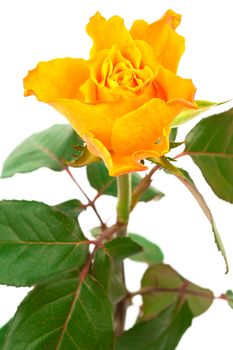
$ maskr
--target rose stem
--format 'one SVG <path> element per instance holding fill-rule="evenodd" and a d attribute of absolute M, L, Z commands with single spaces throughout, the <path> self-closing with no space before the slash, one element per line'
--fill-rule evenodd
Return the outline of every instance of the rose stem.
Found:
<path fill-rule="evenodd" d="M 129 218 L 130 213 L 131 199 L 131 174 L 126 174 L 118 177 L 117 178 L 118 201 L 117 204 L 117 221 L 123 225 L 117 232 L 117 236 L 120 237 L 126 236 L 127 232 L 127 226 Z M 117 304 L 115 314 L 115 319 L 116 335 L 119 336 L 124 330 L 125 321 L 127 308 L 127 302 L 124 298 Z M 121 263 L 119 274 L 120 273 L 123 284 L 125 285 L 125 279 L 124 262 Z"/>

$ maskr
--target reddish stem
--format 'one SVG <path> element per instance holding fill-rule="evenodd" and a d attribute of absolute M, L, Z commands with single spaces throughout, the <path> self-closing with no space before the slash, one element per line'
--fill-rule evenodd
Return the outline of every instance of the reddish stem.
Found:
<path fill-rule="evenodd" d="M 106 227 L 106 225 L 102 219 L 95 205 L 95 199 L 93 200 L 92 201 L 89 197 L 79 184 L 73 175 L 68 167 L 66 167 L 65 170 L 66 172 L 78 188 L 85 197 L 87 199 L 88 203 L 86 206 L 86 207 L 89 206 L 92 208 L 99 220 L 101 224 L 101 228 L 103 231 Z"/>

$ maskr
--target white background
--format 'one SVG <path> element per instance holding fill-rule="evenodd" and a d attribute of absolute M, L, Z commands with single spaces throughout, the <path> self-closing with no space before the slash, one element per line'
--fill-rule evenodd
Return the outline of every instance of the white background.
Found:
<path fill-rule="evenodd" d="M 37 102 L 34 98 L 23 98 L 22 78 L 41 60 L 46 60 L 58 57 L 87 57 L 92 42 L 85 33 L 85 26 L 89 19 L 97 10 L 107 17 L 117 14 L 123 17 L 128 27 L 138 17 L 152 22 L 160 17 L 169 7 L 183 15 L 182 23 L 178 30 L 186 39 L 186 51 L 182 59 L 179 73 L 184 77 L 192 78 L 197 88 L 197 98 L 215 101 L 224 101 L 233 97 L 233 64 L 232 36 L 233 32 L 232 15 L 232 0 L 185 0 L 144 0 L 140 1 L 132 0 L 55 0 L 2 0 L 0 4 L 0 97 L 1 101 L 0 156 L 0 166 L 12 149 L 28 136 L 53 124 L 65 122 L 64 118 L 47 106 Z M 166 261 L 191 281 L 211 289 L 218 295 L 233 287 L 233 256 L 232 207 L 215 196 L 203 179 L 199 170 L 193 165 L 191 160 L 184 158 L 178 163 L 190 171 L 212 210 L 228 254 L 230 269 L 229 275 L 224 275 L 224 263 L 214 244 L 210 226 L 200 209 L 186 189 L 172 177 L 158 171 L 154 177 L 154 185 L 167 194 L 160 202 L 154 202 L 149 205 L 140 204 L 133 214 L 130 226 L 132 232 L 143 234 L 160 245 L 165 254 Z M 9 179 L 0 180 L 0 199 L 33 199 L 53 204 L 77 197 L 83 199 L 65 173 L 55 173 L 45 168 L 30 174 L 18 175 Z M 233 312 L 224 301 L 216 300 L 208 312 L 194 320 L 193 325 L 184 336 L 178 346 L 178 350 L 229 350 L 233 348 Z M 27 290 L 1 286 L 0 291 L 0 324 L 6 322 L 13 314 L 17 305 Z M 128 262 L 127 267 L 130 281 L 129 286 L 132 291 L 139 287 L 139 279 L 144 266 Z M 109 197 L 100 200 L 97 204 L 105 219 L 114 220 L 113 211 L 115 200 Z M 89 211 L 81 216 L 81 223 L 84 231 L 98 223 Z M 84 171 L 75 171 L 78 182 L 85 184 Z M 195 124 L 192 122 L 181 128 L 179 139 Z M 129 327 L 137 308 L 130 309 Z M 89 188 L 88 193 L 93 196 L 95 192 Z"/>

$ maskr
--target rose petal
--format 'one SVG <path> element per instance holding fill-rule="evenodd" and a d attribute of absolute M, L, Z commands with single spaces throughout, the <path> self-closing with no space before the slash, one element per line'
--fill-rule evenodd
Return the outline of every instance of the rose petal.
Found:
<path fill-rule="evenodd" d="M 89 78 L 89 66 L 86 60 L 80 59 L 65 58 L 63 59 L 56 59 L 46 62 L 40 62 L 35 69 L 30 71 L 24 80 L 25 96 L 27 96 L 35 94 L 39 100 L 45 102 L 54 99 L 60 98 L 79 99 L 83 99 L 82 93 L 79 91 L 79 87 Z"/>
<path fill-rule="evenodd" d="M 96 156 L 102 159 L 104 162 L 109 171 L 109 175 L 112 176 L 118 176 L 130 172 L 146 170 L 148 168 L 147 167 L 135 161 L 132 156 L 120 157 L 114 157 L 114 155 L 110 153 L 106 147 L 97 139 L 95 138 L 93 134 L 89 133 L 88 133 L 84 135 L 84 139 L 87 145 L 89 151 Z"/>
<path fill-rule="evenodd" d="M 98 11 L 95 16 L 92 17 L 86 27 L 87 33 L 92 37 L 93 41 L 93 46 L 91 52 L 91 57 L 94 57 L 96 53 L 103 49 L 109 48 L 113 45 L 122 42 L 132 41 L 131 36 L 128 31 L 124 25 L 124 22 L 122 18 L 118 16 L 114 16 L 108 20 L 101 16 Z"/>
<path fill-rule="evenodd" d="M 137 108 L 143 104 L 148 100 L 147 96 L 143 95 L 127 100 L 123 100 L 118 103 L 100 103 L 97 105 L 86 104 L 79 100 L 83 96 L 78 88 L 89 75 L 89 68 L 85 60 L 65 58 L 67 59 L 58 59 L 46 62 L 42 62 L 38 64 L 37 68 L 29 72 L 28 76 L 24 79 L 25 95 L 30 95 L 34 94 L 40 101 L 45 102 L 51 105 L 61 113 L 65 115 L 77 133 L 81 136 L 87 132 L 91 132 L 108 147 L 111 147 L 111 133 L 113 124 L 116 119 L 128 112 Z"/>
<path fill-rule="evenodd" d="M 180 24 L 181 16 L 177 14 L 170 10 L 168 10 L 165 14 L 160 20 L 153 23 L 149 25 L 144 20 L 139 20 L 134 22 L 130 31 L 131 34 L 134 39 L 143 40 L 149 43 L 152 48 L 154 52 L 154 56 L 157 63 L 162 65 L 166 68 L 176 73 L 180 58 L 184 51 L 184 38 L 176 33 L 174 30 Z"/>
<path fill-rule="evenodd" d="M 52 101 L 47 102 L 55 108 L 67 118 L 74 129 L 81 137 L 88 132 L 92 133 L 95 137 L 99 139 L 107 148 L 111 149 L 111 138 L 112 128 L 115 121 L 120 117 L 126 113 L 137 108 L 138 106 L 142 105 L 145 100 L 145 96 L 141 96 L 135 99 L 125 100 L 118 103 L 101 103 L 94 105 L 86 104 L 81 102 L 77 100 L 59 99 Z"/>
<path fill-rule="evenodd" d="M 156 86 L 159 92 L 160 92 L 162 96 L 161 97 L 166 101 L 168 101 L 175 98 L 182 99 L 186 100 L 194 104 L 194 97 L 196 90 L 196 89 L 191 79 L 185 79 L 180 77 L 176 75 L 170 71 L 165 69 L 161 66 L 154 82 L 155 88 Z"/>
<path fill-rule="evenodd" d="M 114 152 L 115 156 L 124 156 L 145 150 L 158 151 L 164 153 L 168 149 L 162 150 L 159 143 L 164 135 L 164 128 L 168 127 L 176 116 L 184 109 L 190 107 L 187 101 L 181 100 L 174 100 L 168 103 L 166 103 L 159 99 L 153 99 L 136 110 L 125 115 L 118 119 L 113 126 L 112 135 L 112 149 Z"/>

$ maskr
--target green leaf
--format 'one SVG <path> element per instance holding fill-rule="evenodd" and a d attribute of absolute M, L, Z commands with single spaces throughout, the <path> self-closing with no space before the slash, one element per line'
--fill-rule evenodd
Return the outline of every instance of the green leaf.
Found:
<path fill-rule="evenodd" d="M 151 242 L 145 238 L 139 235 L 133 233 L 129 233 L 129 236 L 131 239 L 142 247 L 143 251 L 137 254 L 130 257 L 130 259 L 139 262 L 144 262 L 149 264 L 149 265 L 162 262 L 164 258 L 164 256 L 160 248 L 155 244 Z"/>
<path fill-rule="evenodd" d="M 111 282 L 112 270 L 113 269 L 112 262 L 111 258 L 101 249 L 100 249 L 96 252 L 92 270 L 92 275 L 101 283 L 104 288 L 106 292 L 109 292 Z"/>
<path fill-rule="evenodd" d="M 126 296 L 127 292 L 125 287 L 122 281 L 121 266 L 122 260 L 141 251 L 142 251 L 142 247 L 136 243 L 128 237 L 118 237 L 104 244 L 105 247 L 104 251 L 98 251 L 94 263 L 93 272 L 94 276 L 98 279 L 109 293 L 111 301 L 115 303 L 119 302 L 122 298 Z"/>
<path fill-rule="evenodd" d="M 120 269 L 119 266 L 114 266 L 113 269 L 111 279 L 110 289 L 109 296 L 110 294 L 110 299 L 114 305 L 115 304 L 116 304 L 123 299 L 127 295 L 127 291 L 122 279 L 122 277 L 120 273 Z"/>
<path fill-rule="evenodd" d="M 75 219 L 77 219 L 77 218 L 82 211 L 84 211 L 85 208 L 79 200 L 75 199 L 71 200 L 69 200 L 65 202 L 59 204 L 53 207 L 54 209 L 58 210 L 71 217 Z"/>
<path fill-rule="evenodd" d="M 205 312 L 209 308 L 212 303 L 214 298 L 213 294 L 210 290 L 201 288 L 187 280 L 177 273 L 170 265 L 162 264 L 155 264 L 147 269 L 142 279 L 141 285 L 143 293 L 142 319 L 147 319 L 155 316 L 170 305 L 187 302 L 192 313 L 193 317 L 197 316 Z"/>
<path fill-rule="evenodd" d="M 102 286 L 90 275 L 82 282 L 74 273 L 66 276 L 59 280 L 55 280 L 49 283 L 45 283 L 35 288 L 25 299 L 19 307 L 11 324 L 8 335 L 3 347 L 4 350 L 23 350 L 28 349 L 39 350 L 43 349 L 66 350 L 84 349 L 87 350 L 109 350 L 113 348 L 112 306 Z"/>
<path fill-rule="evenodd" d="M 61 171 L 66 167 L 64 160 L 72 160 L 73 147 L 78 144 L 82 144 L 82 141 L 69 125 L 63 124 L 59 125 L 55 125 L 41 132 L 34 134 L 28 138 L 17 147 L 13 151 L 6 160 L 3 166 L 2 175 L 3 178 L 10 177 L 18 173 L 24 173 L 31 172 L 42 167 L 47 167 L 56 171 Z"/>
<path fill-rule="evenodd" d="M 90 185 L 98 191 L 106 195 L 109 195 L 117 197 L 117 185 L 116 178 L 108 176 L 108 170 L 102 162 L 92 163 L 87 166 L 87 175 Z M 150 186 L 143 194 L 140 198 L 140 202 L 141 201 L 147 202 L 151 200 L 159 200 L 165 195 L 152 186 Z M 141 180 L 141 176 L 136 173 L 132 173 L 132 188 L 134 189 Z"/>
<path fill-rule="evenodd" d="M 143 250 L 142 246 L 138 244 L 139 243 L 134 240 L 130 238 L 132 237 L 118 237 L 114 239 L 106 243 L 105 242 L 105 246 L 110 255 L 114 258 L 115 261 L 120 261 L 128 257 L 136 254 L 142 251 Z"/>
<path fill-rule="evenodd" d="M 107 255 L 106 250 L 98 250 L 95 257 L 91 273 L 96 279 L 100 282 L 104 289 L 108 294 L 112 303 L 116 304 L 118 302 L 124 297 L 126 296 L 127 292 L 122 280 L 121 275 L 121 270 L 119 260 L 114 261 L 108 253 Z"/>
<path fill-rule="evenodd" d="M 220 103 L 205 101 L 198 100 L 196 101 L 198 108 L 199 109 L 189 109 L 184 111 L 177 116 L 174 120 L 172 124 L 172 128 L 177 127 L 198 116 L 202 113 L 207 111 L 212 108 L 223 104 L 228 102 L 230 101 L 220 102 Z"/>
<path fill-rule="evenodd" d="M 136 350 L 174 350 L 182 336 L 192 323 L 192 314 L 187 303 L 184 303 L 179 307 L 173 305 L 169 307 L 155 317 L 150 320 L 137 323 L 134 327 L 125 332 L 117 341 L 116 350 L 127 350 L 131 349 Z"/>
<path fill-rule="evenodd" d="M 148 268 L 143 277 L 141 293 L 143 298 L 143 305 L 141 309 L 142 316 L 138 321 L 136 325 L 124 333 L 117 341 L 116 350 L 126 350 L 130 349 L 139 350 L 174 350 L 182 336 L 191 324 L 194 317 L 199 315 L 207 310 L 210 306 L 214 297 L 211 291 L 202 288 L 188 281 L 181 276 L 173 269 L 169 265 L 157 264 Z"/>
<path fill-rule="evenodd" d="M 229 306 L 233 309 L 233 292 L 232 290 L 228 290 L 226 293 L 225 295 L 224 293 L 224 297 L 227 301 Z"/>
<path fill-rule="evenodd" d="M 9 329 L 10 329 L 11 323 L 12 320 L 9 320 L 5 325 L 1 327 L 0 332 L 0 349 L 2 349 L 2 347 L 6 339 L 7 334 Z"/>
<path fill-rule="evenodd" d="M 230 110 L 220 114 L 203 119 L 193 128 L 187 136 L 185 142 L 186 146 L 185 153 L 191 156 L 196 165 L 200 168 L 205 179 L 218 197 L 229 202 L 233 203 L 233 186 L 232 182 L 233 166 L 233 108 Z"/>
<path fill-rule="evenodd" d="M 0 201 L 0 283 L 9 285 L 20 286 L 29 286 L 40 281 L 47 276 L 69 269 L 77 269 L 81 267 L 86 260 L 88 247 L 84 236 L 76 220 L 57 209 L 38 202 L 18 201 Z"/>

